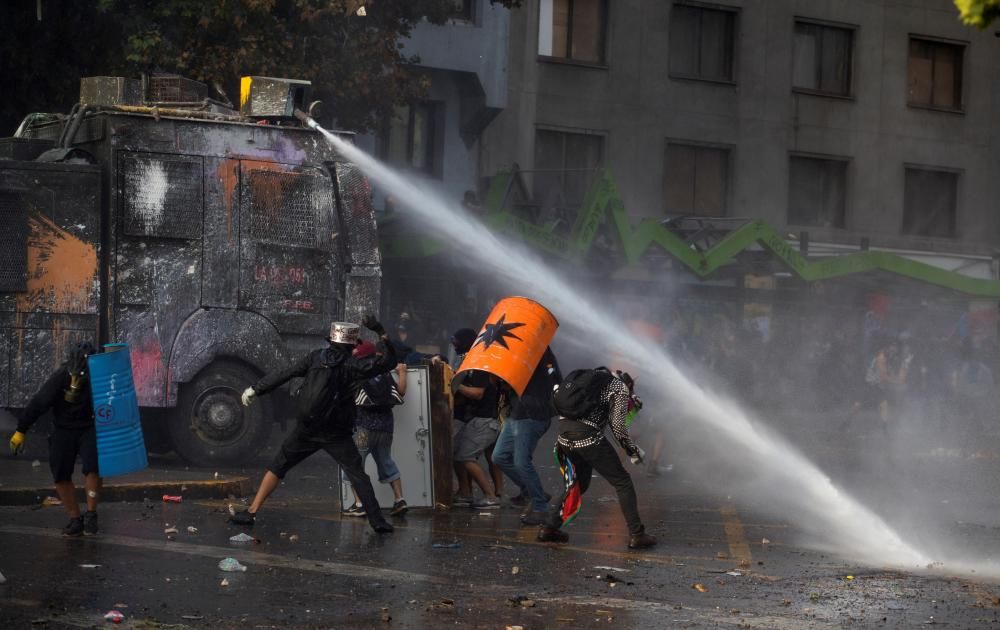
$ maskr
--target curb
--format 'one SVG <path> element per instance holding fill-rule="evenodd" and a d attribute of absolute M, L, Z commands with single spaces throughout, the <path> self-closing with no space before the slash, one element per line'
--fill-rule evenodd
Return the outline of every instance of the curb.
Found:
<path fill-rule="evenodd" d="M 140 501 L 146 500 L 161 501 L 163 495 L 180 495 L 185 499 L 224 499 L 231 495 L 238 497 L 250 494 L 253 490 L 249 477 L 235 477 L 224 480 L 148 482 L 105 484 L 100 493 L 101 503 Z M 47 497 L 56 496 L 54 488 L 50 485 L 42 488 L 20 487 L 0 488 L 0 506 L 18 506 L 39 504 Z M 77 487 L 78 499 L 82 502 L 86 500 L 83 488 Z"/>

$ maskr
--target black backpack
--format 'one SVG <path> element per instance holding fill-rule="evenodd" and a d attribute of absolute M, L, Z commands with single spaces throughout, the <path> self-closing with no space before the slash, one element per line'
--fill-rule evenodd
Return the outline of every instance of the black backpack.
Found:
<path fill-rule="evenodd" d="M 613 377 L 609 370 L 603 367 L 592 369 L 579 369 L 571 371 L 562 382 L 554 388 L 552 403 L 559 415 L 565 418 L 574 419 L 586 418 L 594 412 L 601 403 L 601 394 L 603 390 Z"/>
<path fill-rule="evenodd" d="M 361 387 L 366 395 L 367 400 L 359 406 L 378 408 L 390 408 L 399 403 L 394 394 L 394 382 L 391 376 L 386 373 L 368 380 Z"/>
<path fill-rule="evenodd" d="M 340 363 L 333 365 L 321 363 L 309 369 L 296 393 L 296 409 L 298 414 L 307 424 L 325 420 L 332 413 L 340 407 L 343 396 L 343 371 Z"/>

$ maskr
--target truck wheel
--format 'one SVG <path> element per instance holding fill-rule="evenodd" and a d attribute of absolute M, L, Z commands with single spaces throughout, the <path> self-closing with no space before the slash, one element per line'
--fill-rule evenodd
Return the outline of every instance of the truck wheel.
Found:
<path fill-rule="evenodd" d="M 174 416 L 168 424 L 171 440 L 175 451 L 189 463 L 200 466 L 249 463 L 256 457 L 269 436 L 273 422 L 270 401 L 258 399 L 249 407 L 243 407 L 240 398 L 243 390 L 258 379 L 257 374 L 245 365 L 232 362 L 216 362 L 204 369 L 189 383 L 182 386 Z"/>

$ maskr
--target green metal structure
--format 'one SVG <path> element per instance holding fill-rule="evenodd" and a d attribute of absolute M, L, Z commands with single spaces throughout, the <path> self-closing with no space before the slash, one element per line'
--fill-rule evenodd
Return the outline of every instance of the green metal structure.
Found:
<path fill-rule="evenodd" d="M 534 248 L 557 257 L 582 260 L 592 248 L 599 228 L 606 218 L 621 244 L 628 265 L 635 265 L 651 247 L 658 246 L 699 276 L 706 277 L 723 266 L 732 263 L 735 256 L 750 247 L 758 245 L 766 249 L 804 281 L 818 281 L 878 270 L 978 297 L 1000 298 L 1000 281 L 974 278 L 884 251 L 863 251 L 815 260 L 805 258 L 778 232 L 762 221 L 752 220 L 731 232 L 706 251 L 699 251 L 656 220 L 646 219 L 632 225 L 609 170 L 601 169 L 591 186 L 569 236 L 556 233 L 552 227 L 538 226 L 506 210 L 517 174 L 503 171 L 493 178 L 486 200 L 486 223 L 496 231 L 526 242 Z M 445 250 L 444 245 L 410 238 L 382 243 L 388 256 L 430 255 Z"/>

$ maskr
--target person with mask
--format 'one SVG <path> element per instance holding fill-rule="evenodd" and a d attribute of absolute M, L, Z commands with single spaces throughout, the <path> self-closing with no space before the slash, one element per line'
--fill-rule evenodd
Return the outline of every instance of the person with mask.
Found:
<path fill-rule="evenodd" d="M 539 525 L 543 523 L 551 496 L 545 492 L 539 475 L 533 464 L 533 453 L 539 441 L 549 429 L 554 412 L 551 402 L 553 387 L 563 381 L 555 354 L 547 347 L 522 395 L 514 400 L 509 417 L 505 421 L 493 451 L 493 461 L 521 490 L 520 496 L 512 498 L 511 503 L 516 506 L 520 505 L 527 508 L 521 519 L 523 525 Z"/>
<path fill-rule="evenodd" d="M 633 549 L 647 548 L 656 545 L 656 538 L 646 533 L 638 511 L 637 497 L 631 477 L 622 465 L 620 458 L 605 436 L 606 429 L 610 427 L 614 436 L 634 464 L 641 463 L 645 454 L 631 439 L 627 424 L 633 381 L 625 373 L 613 374 L 604 367 L 591 370 L 577 370 L 570 373 L 565 381 L 556 388 L 553 397 L 554 405 L 560 416 L 560 433 L 557 440 L 556 453 L 565 483 L 565 491 L 559 504 L 551 509 L 545 522 L 539 529 L 537 536 L 538 541 L 565 543 L 570 537 L 560 528 L 575 517 L 595 471 L 616 489 L 619 505 L 629 529 L 628 548 Z M 573 395 L 562 396 L 575 388 L 581 394 L 577 400 L 585 402 L 585 411 L 576 414 L 567 412 L 562 403 Z"/>
<path fill-rule="evenodd" d="M 10 440 L 10 448 L 13 455 L 23 452 L 25 435 L 38 418 L 51 409 L 53 413 L 53 430 L 49 437 L 49 463 L 56 491 L 70 519 L 63 531 L 64 536 L 96 535 L 99 531 L 97 509 L 102 482 L 99 473 L 94 415 L 87 357 L 96 352 L 94 345 L 87 340 L 71 346 L 68 360 L 51 374 L 27 405 Z M 85 484 L 87 511 L 81 515 L 75 487 L 72 478 L 77 458 L 81 460 Z"/>
<path fill-rule="evenodd" d="M 355 392 L 359 383 L 388 372 L 398 365 L 395 350 L 383 326 L 370 314 L 361 321 L 364 326 L 378 335 L 377 353 L 361 358 L 351 356 L 359 338 L 359 327 L 355 324 L 335 321 L 331 325 L 328 347 L 312 351 L 293 366 L 267 374 L 242 394 L 242 403 L 248 407 L 257 396 L 266 394 L 296 376 L 304 379 L 296 395 L 297 423 L 268 467 L 250 508 L 231 514 L 231 521 L 237 524 L 252 526 L 261 507 L 289 471 L 318 450 L 325 450 L 340 466 L 360 498 L 370 525 L 378 533 L 388 533 L 394 530 L 382 514 L 369 477 L 364 470 L 362 459 L 353 439 L 356 411 Z"/>

